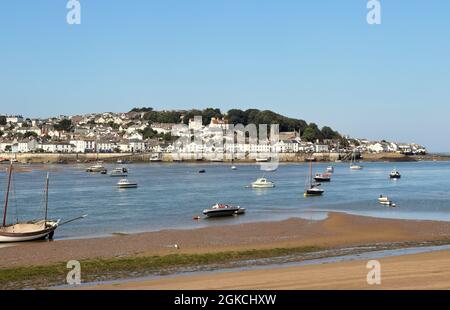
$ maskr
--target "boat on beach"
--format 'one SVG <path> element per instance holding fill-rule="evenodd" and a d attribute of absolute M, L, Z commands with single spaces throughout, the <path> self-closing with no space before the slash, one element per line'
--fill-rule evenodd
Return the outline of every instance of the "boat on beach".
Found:
<path fill-rule="evenodd" d="M 117 184 L 117 186 L 121 189 L 133 188 L 137 188 L 138 186 L 139 185 L 135 182 L 131 182 L 127 179 L 121 179 Z"/>
<path fill-rule="evenodd" d="M 48 210 L 48 197 L 49 175 L 47 174 L 45 189 L 45 209 L 44 218 L 40 220 L 34 220 L 22 222 L 18 222 L 13 224 L 7 224 L 7 214 L 12 181 L 13 165 L 11 162 L 9 169 L 3 217 L 3 222 L 1 227 L 0 225 L 0 242 L 17 242 L 37 240 L 47 238 L 52 239 L 55 231 L 58 227 L 60 223 L 60 220 L 50 220 L 47 218 Z"/>
<path fill-rule="evenodd" d="M 240 206 L 234 206 L 223 204 L 221 204 L 217 203 L 210 208 L 203 210 L 203 214 L 207 216 L 208 217 L 223 217 L 227 216 L 240 215 L 245 213 L 245 208 L 241 208 Z"/>

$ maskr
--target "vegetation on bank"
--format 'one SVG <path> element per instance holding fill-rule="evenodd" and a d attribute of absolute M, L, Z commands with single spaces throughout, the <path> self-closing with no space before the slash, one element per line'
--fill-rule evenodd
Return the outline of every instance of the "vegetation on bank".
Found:
<path fill-rule="evenodd" d="M 258 259 L 316 252 L 322 250 L 320 247 L 299 247 L 295 248 L 282 248 L 236 251 L 196 254 L 172 254 L 161 256 L 129 257 L 123 258 L 101 259 L 95 259 L 80 261 L 82 282 L 90 282 L 130 277 L 138 275 L 143 275 L 167 273 L 172 269 L 186 267 L 205 266 L 215 264 L 224 264 L 237 261 L 253 259 Z M 18 267 L 5 269 L 0 269 L 0 289 L 9 289 L 40 288 L 65 284 L 67 274 L 70 270 L 66 268 L 66 263 L 52 264 L 54 265 L 44 266 Z"/>

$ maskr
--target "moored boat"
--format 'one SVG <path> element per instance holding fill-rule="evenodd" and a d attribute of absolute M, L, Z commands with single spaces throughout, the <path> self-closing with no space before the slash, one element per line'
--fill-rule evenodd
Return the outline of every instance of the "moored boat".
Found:
<path fill-rule="evenodd" d="M 334 167 L 332 166 L 328 166 L 330 167 L 327 167 L 326 171 L 329 173 L 334 173 Z"/>
<path fill-rule="evenodd" d="M 117 184 L 118 187 L 122 189 L 131 188 L 137 188 L 138 186 L 139 185 L 135 182 L 131 182 L 127 179 L 121 179 Z"/>
<path fill-rule="evenodd" d="M 275 187 L 275 183 L 263 177 L 264 178 L 258 178 L 255 182 L 251 183 L 251 187 L 254 188 L 271 188 Z"/>
<path fill-rule="evenodd" d="M 112 177 L 127 177 L 128 173 L 128 169 L 124 167 L 120 167 L 113 169 L 110 175 Z"/>
<path fill-rule="evenodd" d="M 309 166 L 309 179 L 308 177 L 309 182 L 307 184 L 306 188 L 304 192 L 304 196 L 306 197 L 313 196 L 319 196 L 323 195 L 324 191 L 324 190 L 319 187 L 321 185 L 319 184 L 313 180 L 312 171 L 312 161 L 310 161 Z"/>
<path fill-rule="evenodd" d="M 315 181 L 320 182 L 331 182 L 331 175 L 328 173 L 317 173 L 314 178 Z"/>
<path fill-rule="evenodd" d="M 86 172 L 95 173 L 106 173 L 107 171 L 107 169 L 103 166 L 100 164 L 98 163 L 92 166 L 87 168 L 86 171 Z"/>
<path fill-rule="evenodd" d="M 390 178 L 393 179 L 399 179 L 401 178 L 401 174 L 395 169 L 390 173 Z"/>
<path fill-rule="evenodd" d="M 239 215 L 245 213 L 245 209 L 238 206 L 233 206 L 224 204 L 220 204 L 218 203 L 216 204 L 210 208 L 203 210 L 203 214 L 207 216 L 208 217 L 223 217 L 228 216 Z"/>

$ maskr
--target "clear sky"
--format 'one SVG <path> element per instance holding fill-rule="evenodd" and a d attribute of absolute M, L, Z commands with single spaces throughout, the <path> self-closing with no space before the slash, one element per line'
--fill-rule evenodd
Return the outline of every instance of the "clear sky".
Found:
<path fill-rule="evenodd" d="M 31 117 L 109 111 L 127 111 L 134 106 L 149 106 L 159 109 L 179 109 L 217 107 L 225 111 L 231 108 L 249 108 L 270 109 L 289 116 L 316 122 L 321 126 L 330 125 L 342 133 L 360 137 L 422 143 L 434 151 L 450 151 L 450 0 L 382 0 L 382 25 L 372 27 L 366 23 L 366 0 L 270 0 L 81 0 L 82 25 L 71 26 L 66 23 L 66 0 L 16 1 L 0 2 L 0 113 L 16 113 Z"/>

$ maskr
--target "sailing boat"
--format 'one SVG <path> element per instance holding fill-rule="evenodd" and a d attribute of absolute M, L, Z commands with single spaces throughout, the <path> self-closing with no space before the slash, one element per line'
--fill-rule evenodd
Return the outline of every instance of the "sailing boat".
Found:
<path fill-rule="evenodd" d="M 15 224 L 7 225 L 7 214 L 9 198 L 9 194 L 11 187 L 11 182 L 13 170 L 13 165 L 11 162 L 9 170 L 3 218 L 3 223 L 0 227 L 0 242 L 13 242 L 28 241 L 48 238 L 52 239 L 54 232 L 59 225 L 60 220 L 57 221 L 47 220 L 48 200 L 48 195 L 49 175 L 47 174 L 45 189 L 45 212 L 44 219 L 25 222 L 19 222 Z"/>
<path fill-rule="evenodd" d="M 324 190 L 320 188 L 319 189 L 319 184 L 313 181 L 312 168 L 312 163 L 310 160 L 309 165 L 309 181 L 307 185 L 307 187 L 304 193 L 305 198 L 306 197 L 311 196 L 321 196 L 324 192 Z"/>
<path fill-rule="evenodd" d="M 356 164 L 356 154 L 354 151 L 351 158 L 351 162 L 350 169 L 353 170 L 362 170 L 363 168 L 363 166 L 359 165 Z"/>

